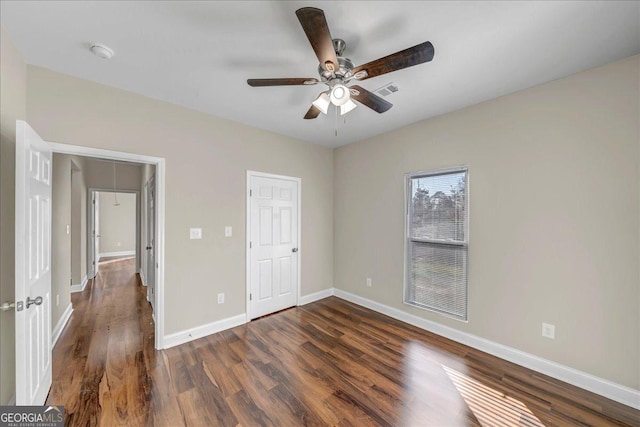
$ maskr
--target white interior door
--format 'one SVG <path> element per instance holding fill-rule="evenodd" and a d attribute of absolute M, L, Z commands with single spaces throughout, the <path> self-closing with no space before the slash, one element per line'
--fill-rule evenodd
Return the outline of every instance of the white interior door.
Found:
<path fill-rule="evenodd" d="M 100 237 L 99 230 L 99 194 L 95 191 L 90 191 L 90 201 L 89 224 L 89 270 L 91 278 L 95 278 L 99 269 L 99 241 Z"/>
<path fill-rule="evenodd" d="M 147 194 L 146 201 L 147 199 L 147 228 L 146 233 L 147 239 L 146 250 L 147 254 L 146 277 L 148 289 L 148 298 L 155 312 L 155 273 L 156 269 L 155 250 L 156 231 L 155 222 L 155 177 L 152 176 L 149 180 L 146 186 Z"/>
<path fill-rule="evenodd" d="M 15 267 L 16 325 L 16 405 L 43 405 L 52 382 L 51 313 L 51 253 L 52 149 L 50 145 L 42 140 L 26 122 L 17 121 L 16 138 L 16 240 Z"/>
<path fill-rule="evenodd" d="M 250 175 L 249 231 L 249 280 L 250 286 L 249 305 L 249 318 L 251 319 L 297 305 L 299 256 L 298 247 L 299 179 L 280 177 L 276 178 Z"/>

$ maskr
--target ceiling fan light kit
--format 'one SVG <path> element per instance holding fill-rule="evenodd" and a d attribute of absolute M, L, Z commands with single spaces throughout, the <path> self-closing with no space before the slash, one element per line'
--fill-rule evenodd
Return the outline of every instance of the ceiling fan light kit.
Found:
<path fill-rule="evenodd" d="M 327 114 L 329 106 L 331 102 L 329 95 L 328 95 L 324 92 L 322 92 L 315 101 L 313 101 L 312 105 L 319 109 L 323 114 Z"/>
<path fill-rule="evenodd" d="M 321 93 L 314 101 L 304 117 L 306 119 L 316 119 L 320 113 L 327 114 L 330 104 L 340 108 L 340 114 L 343 115 L 353 110 L 357 105 L 354 100 L 379 113 L 383 113 L 391 108 L 392 104 L 371 92 L 357 85 L 346 87 L 351 80 L 363 80 L 431 61 L 434 56 L 434 46 L 428 41 L 356 67 L 350 59 L 342 56 L 346 45 L 344 40 L 331 37 L 324 13 L 320 8 L 306 7 L 297 10 L 296 15 L 319 61 L 318 72 L 320 79 L 312 78 L 282 78 L 248 79 L 247 83 L 253 87 L 292 85 L 310 85 L 322 83 L 329 87 L 329 91 Z"/>
<path fill-rule="evenodd" d="M 351 111 L 357 107 L 357 104 L 350 99 L 348 99 L 344 104 L 340 105 L 340 114 L 343 115 Z"/>
<path fill-rule="evenodd" d="M 339 84 L 335 84 L 331 90 L 330 99 L 333 104 L 337 106 L 340 106 L 346 103 L 350 98 L 350 93 L 348 89 L 344 85 L 337 83 Z"/>

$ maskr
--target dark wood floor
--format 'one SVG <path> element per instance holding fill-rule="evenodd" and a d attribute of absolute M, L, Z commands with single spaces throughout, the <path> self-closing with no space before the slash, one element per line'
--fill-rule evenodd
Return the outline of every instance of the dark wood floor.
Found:
<path fill-rule="evenodd" d="M 134 272 L 134 259 L 102 265 L 100 275 L 83 293 L 73 294 L 74 314 L 54 350 L 54 381 L 47 403 L 65 405 L 66 425 L 241 426 L 273 425 L 277 426 L 324 425 L 345 426 L 489 426 L 640 425 L 640 412 L 611 401 L 333 297 L 257 320 L 248 324 L 163 351 L 154 351 L 154 327 L 144 290 Z"/>

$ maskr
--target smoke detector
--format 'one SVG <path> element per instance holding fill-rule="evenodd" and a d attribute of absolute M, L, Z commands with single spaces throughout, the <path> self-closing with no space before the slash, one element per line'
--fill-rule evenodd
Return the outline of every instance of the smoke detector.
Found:
<path fill-rule="evenodd" d="M 115 52 L 112 49 L 105 45 L 98 43 L 92 43 L 90 49 L 93 54 L 102 59 L 110 59 L 114 56 Z"/>

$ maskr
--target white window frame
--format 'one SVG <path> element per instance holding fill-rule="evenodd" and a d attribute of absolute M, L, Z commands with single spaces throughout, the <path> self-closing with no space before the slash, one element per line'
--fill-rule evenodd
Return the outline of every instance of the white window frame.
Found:
<path fill-rule="evenodd" d="M 408 305 L 439 314 L 466 323 L 468 322 L 469 306 L 468 302 L 469 298 L 469 278 L 468 274 L 469 266 L 469 221 L 470 213 L 469 190 L 469 173 L 468 166 L 464 165 L 455 167 L 440 169 L 417 172 L 406 173 L 404 185 L 404 203 L 405 207 L 404 224 L 404 240 L 405 238 L 404 259 L 403 302 Z M 410 285 L 411 271 L 411 242 L 418 242 L 436 244 L 450 246 L 461 246 L 467 248 L 466 270 L 465 272 L 466 282 L 465 287 L 466 309 L 463 317 L 458 316 L 443 310 L 410 301 L 407 298 L 407 292 Z M 411 185 L 413 179 L 425 177 L 455 173 L 458 172 L 465 172 L 465 206 L 467 214 L 465 219 L 464 228 L 464 234 L 465 238 L 464 242 L 427 239 L 416 239 L 410 237 L 412 190 Z"/>

